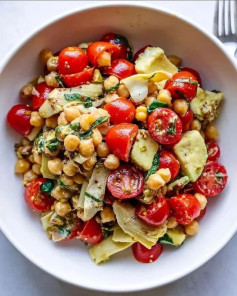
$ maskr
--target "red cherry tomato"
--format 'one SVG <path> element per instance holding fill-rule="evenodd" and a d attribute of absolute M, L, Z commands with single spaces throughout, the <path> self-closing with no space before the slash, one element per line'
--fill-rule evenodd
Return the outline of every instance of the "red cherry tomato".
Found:
<path fill-rule="evenodd" d="M 120 49 L 120 53 L 118 54 L 117 58 L 122 58 L 126 59 L 131 60 L 132 56 L 132 51 L 128 41 L 127 38 L 121 35 L 113 33 L 106 33 L 101 39 L 101 41 L 109 42 L 109 43 L 117 45 Z"/>
<path fill-rule="evenodd" d="M 40 83 L 35 86 L 35 90 L 36 90 L 38 94 L 37 95 L 33 95 L 32 100 L 32 106 L 33 110 L 38 110 L 42 105 L 48 97 L 50 92 L 54 89 L 53 87 L 49 87 L 45 82 L 41 82 L 43 83 Z"/>
<path fill-rule="evenodd" d="M 167 108 L 157 108 L 149 115 L 147 123 L 149 131 L 151 135 L 155 140 L 161 144 L 171 144 L 175 143 L 181 139 L 182 128 L 182 124 L 181 121 L 175 112 Z"/>
<path fill-rule="evenodd" d="M 197 88 L 197 82 L 196 77 L 192 74 L 186 71 L 182 71 L 173 75 L 172 79 L 168 80 L 167 81 L 165 85 L 165 89 L 169 90 L 173 99 L 178 99 L 182 98 L 186 99 L 190 101 L 196 96 Z"/>
<path fill-rule="evenodd" d="M 137 125 L 129 123 L 121 123 L 117 125 L 116 125 L 109 129 L 109 130 L 106 135 L 106 142 L 110 151 L 115 155 L 125 162 L 129 162 L 130 151 L 134 140 L 138 132 L 138 128 Z"/>
<path fill-rule="evenodd" d="M 206 164 L 202 173 L 202 174 L 194 184 L 194 187 L 196 191 L 209 197 L 212 197 L 217 195 L 221 193 L 225 187 L 227 182 L 228 177 L 227 172 L 224 166 L 221 164 L 217 162 L 213 161 Z"/>
<path fill-rule="evenodd" d="M 184 225 L 189 224 L 189 223 L 200 215 L 200 205 L 197 199 L 194 195 L 190 194 L 181 194 L 168 199 L 168 203 L 170 208 L 171 215 L 179 224 L 183 224 Z"/>
<path fill-rule="evenodd" d="M 105 105 L 103 109 L 107 110 L 111 117 L 110 116 L 110 120 L 113 124 L 126 123 L 131 123 L 135 117 L 135 113 L 136 113 L 135 107 L 132 102 L 126 99 L 126 98 L 121 97 Z"/>
<path fill-rule="evenodd" d="M 169 214 L 169 208 L 168 204 L 166 200 L 163 196 L 158 196 L 156 200 L 152 203 L 148 205 L 143 204 L 139 204 L 136 208 L 136 215 L 141 219 L 148 224 L 152 226 L 157 226 L 161 224 L 168 218 Z"/>
<path fill-rule="evenodd" d="M 144 187 L 144 183 L 145 183 L 143 174 L 141 171 L 134 167 L 126 164 L 121 166 L 115 170 L 111 171 L 109 174 L 107 181 L 107 187 L 108 189 L 114 197 L 116 197 L 120 199 L 128 199 L 133 198 L 139 195 L 142 191 Z"/>
<path fill-rule="evenodd" d="M 193 117 L 193 113 L 189 108 L 188 110 L 184 116 L 180 116 L 180 121 L 181 119 L 183 129 L 183 133 L 189 130 L 190 130 L 193 119 L 194 115 Z"/>
<path fill-rule="evenodd" d="M 178 161 L 172 153 L 168 151 L 164 150 L 163 150 L 160 155 L 159 168 L 159 169 L 163 168 L 167 168 L 170 170 L 171 174 L 171 180 L 175 178 L 178 174 L 180 169 L 180 165 Z"/>
<path fill-rule="evenodd" d="M 95 42 L 89 45 L 88 49 L 87 47 L 87 52 L 89 60 L 90 63 L 95 67 L 99 66 L 98 65 L 98 60 L 101 55 L 105 52 L 111 53 L 110 54 L 112 59 L 114 59 L 119 55 L 120 51 L 120 47 L 116 45 L 106 42 L 98 41 L 100 42 Z"/>
<path fill-rule="evenodd" d="M 125 78 L 136 74 L 135 67 L 133 64 L 128 61 L 124 59 L 117 59 L 113 61 L 112 62 L 110 67 L 105 67 L 103 71 L 104 73 L 104 74 L 117 76 L 120 80 Z"/>
<path fill-rule="evenodd" d="M 78 235 L 82 228 L 82 225 L 80 219 L 76 217 L 75 219 L 74 217 L 73 223 L 70 228 L 70 235 L 63 240 L 65 241 L 71 240 L 73 239 L 78 236 Z"/>
<path fill-rule="evenodd" d="M 201 77 L 200 76 L 198 72 L 192 68 L 186 67 L 181 67 L 179 68 L 183 71 L 186 71 L 194 75 L 196 79 L 197 80 L 200 87 L 202 87 Z"/>
<path fill-rule="evenodd" d="M 116 198 L 107 190 L 106 190 L 104 199 L 106 204 L 113 205 L 114 201 L 115 203 Z"/>
<path fill-rule="evenodd" d="M 39 178 L 32 181 L 26 186 L 24 195 L 25 201 L 29 208 L 36 211 L 45 211 L 50 210 L 52 205 L 53 205 L 55 200 L 46 193 L 41 192 L 40 187 L 47 179 L 43 178 Z"/>
<path fill-rule="evenodd" d="M 145 48 L 151 47 L 151 45 L 147 45 L 137 51 L 134 55 L 133 60 L 133 62 L 134 64 L 140 55 L 141 54 L 147 49 Z"/>
<path fill-rule="evenodd" d="M 206 206 L 202 211 L 201 209 L 199 216 L 195 219 L 198 220 L 198 221 L 205 216 L 206 212 Z"/>
<path fill-rule="evenodd" d="M 214 141 L 210 140 L 206 142 L 208 157 L 207 161 L 214 161 L 218 160 L 218 159 L 220 156 L 220 149 L 219 145 Z"/>
<path fill-rule="evenodd" d="M 163 246 L 157 243 L 156 245 L 155 245 L 150 249 L 147 248 L 140 243 L 138 242 L 137 242 L 133 244 L 132 247 L 133 254 L 136 260 L 142 263 L 151 263 L 157 260 L 161 254 L 163 250 Z"/>
<path fill-rule="evenodd" d="M 82 230 L 79 234 L 79 236 L 78 236 L 81 241 L 94 245 L 99 243 L 104 239 L 103 234 L 100 226 L 97 222 L 95 218 L 94 217 L 87 222 L 86 221 Z"/>
<path fill-rule="evenodd" d="M 89 68 L 91 69 L 85 69 L 81 72 L 73 74 L 64 75 L 63 74 L 62 79 L 67 86 L 69 87 L 73 87 L 81 85 L 91 81 L 93 77 L 94 72 L 94 68 Z"/>
<path fill-rule="evenodd" d="M 88 59 L 87 55 L 81 48 L 77 47 L 67 47 L 60 52 L 58 60 L 58 69 L 60 74 L 72 74 L 80 72 L 88 65 Z"/>
<path fill-rule="evenodd" d="M 31 108 L 28 106 L 23 104 L 19 104 L 14 106 L 9 110 L 7 117 L 7 121 L 10 126 L 17 132 L 23 136 L 27 136 L 30 132 L 32 128 L 31 124 L 30 123 L 31 112 L 32 112 Z"/>

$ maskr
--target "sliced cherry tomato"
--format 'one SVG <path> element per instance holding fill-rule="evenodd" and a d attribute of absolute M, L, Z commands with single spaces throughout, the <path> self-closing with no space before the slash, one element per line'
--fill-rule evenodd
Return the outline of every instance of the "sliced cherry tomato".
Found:
<path fill-rule="evenodd" d="M 201 209 L 199 216 L 195 219 L 198 220 L 198 221 L 205 216 L 206 212 L 206 206 L 202 211 Z"/>
<path fill-rule="evenodd" d="M 120 199 L 128 199 L 133 198 L 139 195 L 142 191 L 144 187 L 144 182 L 145 184 L 143 173 L 138 169 L 130 165 L 125 164 L 127 165 L 122 165 L 118 168 L 117 169 L 110 172 L 107 181 L 107 187 L 108 189 L 114 197 L 116 197 Z"/>
<path fill-rule="evenodd" d="M 172 79 L 168 80 L 167 81 L 165 85 L 165 89 L 169 90 L 173 99 L 178 99 L 182 98 L 186 99 L 190 101 L 196 96 L 197 88 L 198 83 L 195 76 L 192 74 L 186 71 L 182 71 L 173 75 Z"/>
<path fill-rule="evenodd" d="M 37 84 L 35 87 L 36 92 L 38 93 L 37 95 L 33 95 L 32 100 L 32 106 L 33 110 L 38 110 L 42 105 L 48 97 L 50 92 L 55 88 L 51 87 L 50 87 L 44 82 Z"/>
<path fill-rule="evenodd" d="M 170 208 L 171 215 L 179 224 L 183 224 L 184 225 L 189 224 L 189 223 L 200 215 L 200 205 L 197 199 L 194 195 L 190 194 L 181 194 L 168 199 L 168 203 Z"/>
<path fill-rule="evenodd" d="M 32 127 L 30 123 L 31 113 L 32 111 L 30 107 L 26 105 L 23 104 L 19 104 L 14 106 L 9 110 L 7 117 L 7 121 L 10 126 L 17 132 L 23 136 L 27 136 L 30 132 L 32 128 Z"/>
<path fill-rule="evenodd" d="M 186 71 L 194 75 L 196 79 L 197 80 L 200 87 L 202 87 L 201 77 L 200 76 L 198 72 L 192 68 L 186 67 L 181 67 L 179 68 L 183 71 Z"/>
<path fill-rule="evenodd" d="M 32 181 L 26 186 L 24 195 L 25 201 L 29 208 L 36 211 L 45 211 L 50 210 L 52 205 L 53 205 L 55 200 L 46 193 L 41 192 L 40 187 L 47 179 L 43 178 L 39 178 Z"/>
<path fill-rule="evenodd" d="M 206 142 L 208 157 L 207 161 L 214 161 L 218 160 L 218 159 L 220 156 L 220 149 L 219 145 L 214 141 L 210 140 Z"/>
<path fill-rule="evenodd" d="M 134 64 L 140 55 L 141 54 L 147 49 L 145 48 L 151 47 L 151 45 L 147 45 L 137 51 L 134 55 L 133 60 L 133 62 Z"/>
<path fill-rule="evenodd" d="M 81 48 L 77 47 L 73 46 L 75 47 L 68 47 L 62 50 L 59 55 L 58 62 L 58 69 L 60 74 L 72 74 L 80 72 L 88 65 L 88 59 L 87 55 Z"/>
<path fill-rule="evenodd" d="M 168 218 L 169 214 L 169 208 L 168 204 L 166 200 L 163 196 L 158 196 L 156 200 L 150 204 L 148 205 L 143 204 L 139 204 L 136 208 L 136 215 L 141 219 L 148 224 L 152 226 L 157 226 L 161 224 Z"/>
<path fill-rule="evenodd" d="M 82 229 L 82 224 L 79 218 L 77 218 L 77 217 L 73 219 L 73 223 L 70 228 L 70 235 L 63 240 L 65 241 L 71 240 L 76 237 L 77 237 L 80 232 Z M 67 230 L 69 230 L 68 228 Z"/>
<path fill-rule="evenodd" d="M 69 87 L 73 87 L 81 85 L 91 81 L 93 77 L 94 69 L 95 68 L 88 68 L 90 69 L 85 69 L 81 72 L 73 74 L 64 75 L 63 74 L 62 79 L 67 86 Z"/>
<path fill-rule="evenodd" d="M 136 74 L 135 67 L 133 64 L 128 61 L 124 59 L 117 59 L 113 61 L 112 62 L 110 67 L 105 67 L 103 71 L 104 74 L 117 76 L 120 80 Z"/>
<path fill-rule="evenodd" d="M 138 132 L 138 128 L 137 125 L 129 123 L 121 123 L 117 125 L 116 125 L 109 129 L 106 135 L 106 142 L 110 151 L 115 155 L 125 162 L 129 161 L 131 147 Z"/>
<path fill-rule="evenodd" d="M 119 55 L 120 51 L 120 47 L 116 45 L 106 42 L 98 41 L 100 42 L 97 42 L 91 43 L 87 49 L 88 59 L 89 57 L 89 62 L 95 67 L 99 66 L 98 65 L 98 60 L 101 56 L 102 54 L 106 52 L 110 54 L 112 60 L 116 58 Z"/>
<path fill-rule="evenodd" d="M 161 254 L 163 250 L 163 246 L 157 243 L 150 249 L 147 248 L 140 243 L 138 242 L 137 242 L 133 244 L 132 247 L 133 254 L 136 260 L 142 263 L 151 263 L 157 260 Z"/>
<path fill-rule="evenodd" d="M 147 123 L 149 131 L 151 135 L 155 140 L 161 144 L 171 144 L 175 143 L 181 139 L 182 129 L 182 125 L 181 121 L 178 116 L 175 112 L 167 108 L 157 108 L 149 115 Z"/>
<path fill-rule="evenodd" d="M 206 164 L 203 171 L 201 175 L 198 179 L 194 184 L 194 187 L 196 191 L 209 197 L 212 197 L 217 195 L 221 193 L 225 187 L 227 182 L 228 177 L 227 172 L 224 166 L 221 164 L 217 162 L 213 161 Z"/>
<path fill-rule="evenodd" d="M 131 60 L 132 56 L 132 50 L 126 37 L 123 36 L 118 34 L 112 33 L 106 33 L 101 39 L 101 41 L 109 42 L 109 43 L 117 45 L 120 49 L 120 53 L 118 54 L 117 58 L 122 58 L 126 59 Z"/>
<path fill-rule="evenodd" d="M 86 222 L 85 223 L 82 230 L 79 234 L 78 238 L 82 241 L 93 245 L 100 243 L 103 239 L 104 238 L 103 235 L 101 228 L 99 224 L 94 217 L 93 218 Z"/>
<path fill-rule="evenodd" d="M 163 168 L 167 168 L 170 170 L 171 174 L 171 180 L 175 178 L 178 174 L 180 169 L 180 165 L 178 161 L 172 153 L 168 151 L 164 150 L 163 150 L 160 155 L 159 168 L 159 169 Z"/>
<path fill-rule="evenodd" d="M 135 108 L 135 107 L 132 102 L 126 99 L 126 98 L 121 97 L 117 99 L 116 100 L 109 103 L 104 106 L 104 109 L 108 111 L 111 117 L 110 116 L 110 120 L 113 124 L 126 123 L 130 123 L 134 120 L 136 111 Z"/>
<path fill-rule="evenodd" d="M 180 116 L 180 119 L 182 123 L 182 127 L 183 133 L 189 130 L 190 130 L 193 119 L 194 115 L 193 117 L 193 111 L 192 113 L 191 109 L 188 109 L 188 110 L 184 116 Z"/>

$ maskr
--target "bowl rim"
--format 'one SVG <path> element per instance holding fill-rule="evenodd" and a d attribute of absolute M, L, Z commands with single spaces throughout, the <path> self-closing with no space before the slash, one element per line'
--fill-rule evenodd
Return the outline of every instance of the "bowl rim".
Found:
<path fill-rule="evenodd" d="M 48 19 L 31 31 L 23 36 L 21 41 L 17 44 L 5 55 L 0 63 L 0 80 L 1 78 L 1 74 L 14 55 L 32 38 L 42 30 L 54 23 L 62 19 L 81 12 L 98 8 L 109 7 L 138 7 L 160 12 L 169 16 L 176 18 L 193 27 L 213 42 L 222 52 L 227 58 L 235 69 L 237 70 L 237 64 L 235 59 L 226 49 L 223 43 L 212 34 L 208 32 L 200 25 L 182 14 L 178 13 L 171 9 L 159 7 L 155 7 L 152 3 L 146 3 L 127 1 L 124 3 L 118 0 L 112 2 L 92 3 L 83 5 L 83 6 L 67 10 Z M 143 287 L 125 288 L 122 285 L 120 289 L 106 288 L 102 288 L 95 285 L 94 286 L 90 286 L 83 283 L 79 283 L 73 280 L 65 279 L 59 275 L 57 275 L 50 271 L 39 261 L 31 257 L 28 253 L 24 251 L 24 246 L 17 242 L 14 237 L 9 234 L 7 229 L 4 225 L 4 221 L 0 218 L 0 229 L 4 235 L 17 250 L 32 263 L 47 273 L 54 277 L 70 284 L 78 287 L 96 291 L 107 292 L 120 293 L 140 291 L 161 287 L 165 285 L 173 282 L 185 276 L 199 268 L 207 262 L 217 254 L 229 241 L 233 237 L 237 230 L 237 220 L 235 225 L 234 222 L 226 235 L 214 249 L 212 249 L 212 252 L 203 257 L 200 261 L 193 266 L 188 268 L 185 268 L 177 275 L 164 281 L 160 284 L 151 284 L 148 282 L 143 284 Z"/>

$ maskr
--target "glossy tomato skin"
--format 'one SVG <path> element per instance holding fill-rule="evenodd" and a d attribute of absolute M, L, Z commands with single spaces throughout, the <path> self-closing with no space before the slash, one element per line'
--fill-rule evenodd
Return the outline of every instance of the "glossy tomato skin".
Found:
<path fill-rule="evenodd" d="M 224 189 L 226 185 L 228 177 L 227 172 L 224 166 L 216 161 L 212 161 L 207 163 L 201 175 L 198 179 L 194 184 L 194 189 L 198 192 L 205 195 L 205 196 L 212 197 L 219 195 Z"/>
<path fill-rule="evenodd" d="M 81 72 L 73 74 L 62 75 L 62 79 L 63 81 L 67 86 L 68 87 L 75 87 L 86 83 L 91 81 L 93 77 L 94 72 L 94 68 L 88 68 L 90 69 L 85 69 Z"/>
<path fill-rule="evenodd" d="M 94 245 L 100 243 L 103 239 L 104 238 L 103 235 L 101 228 L 99 224 L 96 220 L 94 216 L 93 218 L 88 221 L 86 221 L 81 232 L 79 233 L 78 237 L 81 241 Z"/>
<path fill-rule="evenodd" d="M 48 97 L 50 92 L 54 89 L 53 87 L 49 87 L 45 82 L 41 82 L 43 83 L 40 83 L 35 86 L 35 90 L 37 91 L 38 95 L 33 95 L 32 100 L 32 109 L 34 110 L 38 110 L 42 105 Z"/>
<path fill-rule="evenodd" d="M 177 143 L 181 138 L 182 130 L 182 124 L 180 119 L 177 114 L 173 111 L 167 108 L 156 108 L 149 116 L 147 122 L 148 128 L 151 135 L 158 143 L 166 145 Z"/>
<path fill-rule="evenodd" d="M 195 76 L 196 79 L 200 87 L 202 87 L 202 85 L 201 78 L 199 74 L 195 69 L 187 67 L 181 67 L 179 68 L 183 71 L 186 71 L 190 73 Z"/>
<path fill-rule="evenodd" d="M 109 75 L 113 75 L 117 77 L 121 80 L 128 77 L 136 74 L 135 66 L 131 63 L 128 61 L 124 59 L 117 59 L 113 61 L 112 62 L 110 67 L 105 67 L 103 71 L 103 73 Z"/>
<path fill-rule="evenodd" d="M 104 106 L 104 109 L 107 110 L 111 117 L 110 116 L 110 120 L 113 124 L 126 123 L 130 123 L 134 120 L 136 111 L 135 108 L 135 107 L 132 102 L 126 99 L 126 98 L 121 97 L 117 99 L 116 100 L 109 103 Z"/>
<path fill-rule="evenodd" d="M 166 200 L 163 196 L 158 196 L 156 200 L 150 204 L 148 205 L 143 204 L 139 204 L 136 208 L 136 214 L 138 217 L 149 225 L 153 226 L 157 226 L 161 224 L 168 218 L 169 214 L 169 208 L 168 204 Z"/>
<path fill-rule="evenodd" d="M 23 136 L 27 136 L 30 132 L 32 128 L 31 124 L 30 123 L 31 112 L 32 112 L 31 108 L 28 106 L 23 104 L 19 104 L 14 106 L 9 110 L 7 117 L 7 121 L 10 126 L 17 132 Z"/>
<path fill-rule="evenodd" d="M 133 198 L 137 196 L 143 191 L 144 185 L 145 182 L 143 173 L 138 169 L 130 165 L 126 164 L 125 164 L 110 172 L 108 176 L 107 183 L 107 187 L 108 189 L 114 197 L 121 199 L 128 199 Z"/>
<path fill-rule="evenodd" d="M 189 110 L 188 108 L 188 110 L 184 116 L 180 116 L 180 121 L 181 119 L 182 125 L 183 133 L 189 131 L 191 129 L 191 125 L 194 117 L 193 113 L 190 108 Z"/>
<path fill-rule="evenodd" d="M 133 254 L 135 258 L 138 262 L 145 263 L 151 263 L 157 260 L 162 253 L 163 249 L 163 246 L 160 244 L 156 244 L 150 249 L 147 248 L 140 243 L 138 242 L 137 242 L 133 244 L 132 247 Z"/>
<path fill-rule="evenodd" d="M 134 64 L 140 55 L 141 54 L 147 49 L 145 48 L 151 47 L 151 45 L 147 45 L 137 51 L 134 55 L 133 60 L 133 62 Z"/>
<path fill-rule="evenodd" d="M 163 168 L 167 168 L 170 170 L 171 174 L 171 180 L 175 178 L 178 174 L 180 170 L 180 166 L 179 162 L 176 158 L 171 152 L 164 150 L 161 151 L 160 156 L 159 169 Z"/>
<path fill-rule="evenodd" d="M 208 157 L 207 161 L 215 161 L 219 159 L 220 155 L 220 149 L 219 145 L 214 141 L 210 140 L 206 142 Z"/>
<path fill-rule="evenodd" d="M 194 195 L 190 194 L 181 194 L 168 199 L 168 203 L 170 208 L 171 216 L 180 224 L 184 225 L 189 224 L 189 223 L 200 215 L 200 205 L 197 199 Z"/>
<path fill-rule="evenodd" d="M 69 47 L 65 48 L 60 52 L 58 60 L 58 67 L 59 73 L 64 75 L 68 74 L 72 74 L 80 72 L 88 65 L 88 59 L 87 55 L 81 48 L 77 47 L 73 46 L 75 47 Z"/>
<path fill-rule="evenodd" d="M 35 211 L 45 211 L 50 210 L 52 205 L 53 205 L 55 200 L 46 193 L 41 192 L 40 187 L 47 179 L 43 178 L 39 178 L 32 181 L 26 186 L 24 195 L 25 201 L 29 208 Z"/>
<path fill-rule="evenodd" d="M 130 157 L 130 151 L 135 138 L 138 132 L 138 126 L 134 124 L 128 123 L 121 123 L 117 125 L 116 125 L 109 129 L 109 130 L 106 135 L 106 142 L 110 151 L 115 155 L 122 160 L 126 162 L 128 162 Z"/>

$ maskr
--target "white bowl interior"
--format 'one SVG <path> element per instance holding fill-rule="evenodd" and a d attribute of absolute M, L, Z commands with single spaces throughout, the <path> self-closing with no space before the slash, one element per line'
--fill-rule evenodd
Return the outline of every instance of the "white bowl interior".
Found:
<path fill-rule="evenodd" d="M 2 114 L 0 121 L 0 153 L 1 157 L 0 172 L 1 176 L 0 183 L 0 227 L 10 240 L 23 254 L 40 267 L 59 278 L 71 283 L 88 288 L 110 291 L 132 291 L 159 286 L 177 279 L 198 267 L 212 257 L 230 238 L 234 233 L 237 227 L 236 213 L 237 203 L 235 196 L 237 191 L 236 172 L 236 146 L 237 106 L 236 101 L 237 87 L 236 80 L 237 76 L 236 69 L 221 48 L 206 35 L 191 25 L 173 15 L 159 11 L 141 7 L 120 5 L 116 7 L 102 7 L 80 11 L 57 21 L 41 30 L 25 43 L 13 56 L 1 74 L 0 79 L 0 92 L 1 96 L 0 107 Z M 21 184 L 21 179 L 14 175 L 15 156 L 13 145 L 19 139 L 16 135 L 6 124 L 6 115 L 10 107 L 19 102 L 18 94 L 20 87 L 42 72 L 42 67 L 38 60 L 39 51 L 44 47 L 50 48 L 55 52 L 66 46 L 79 44 L 81 42 L 97 40 L 105 33 L 111 31 L 117 32 L 125 35 L 132 43 L 135 49 L 150 44 L 163 48 L 167 54 L 174 54 L 183 58 L 183 64 L 197 69 L 201 75 L 204 87 L 209 90 L 220 89 L 225 93 L 225 101 L 223 105 L 221 116 L 218 122 L 221 137 L 220 144 L 222 152 L 221 161 L 226 165 L 229 175 L 228 186 L 220 197 L 209 199 L 207 214 L 200 223 L 200 232 L 178 249 L 166 248 L 159 260 L 152 264 L 141 264 L 133 260 L 131 249 L 112 257 L 109 263 L 97 267 L 90 259 L 87 248 L 78 241 L 55 244 L 48 240 L 40 224 L 38 214 L 28 210 L 23 199 L 23 188 Z"/>

